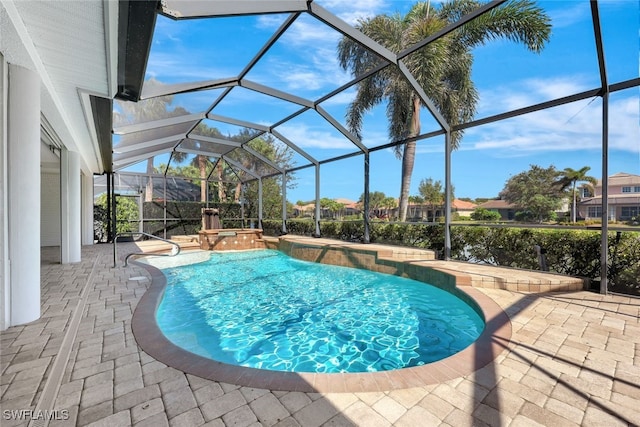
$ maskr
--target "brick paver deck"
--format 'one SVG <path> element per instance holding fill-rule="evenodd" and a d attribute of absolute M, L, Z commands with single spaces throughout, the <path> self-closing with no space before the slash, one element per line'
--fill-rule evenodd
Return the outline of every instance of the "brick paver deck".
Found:
<path fill-rule="evenodd" d="M 0 382 L 2 427 L 29 424 L 29 415 L 44 417 L 44 412 L 24 412 L 31 410 L 56 410 L 49 425 L 151 426 L 321 426 L 439 426 L 536 426 L 612 426 L 640 425 L 640 300 L 620 296 L 605 296 L 585 291 L 537 294 L 495 289 L 478 289 L 501 306 L 510 317 L 513 335 L 501 354 L 490 364 L 465 376 L 427 386 L 358 393 L 281 392 L 216 382 L 181 372 L 150 357 L 138 347 L 131 330 L 132 313 L 150 283 L 148 272 L 137 266 L 112 268 L 111 245 L 83 247 L 83 262 L 74 265 L 42 264 L 42 318 L 32 323 L 7 329 L 1 333 Z M 71 351 L 58 380 L 55 364 L 64 357 L 64 345 L 71 340 Z M 68 337 L 79 309 L 77 334 Z M 133 244 L 122 244 L 121 254 L 134 251 Z M 41 418 L 31 425 L 47 425 Z"/>

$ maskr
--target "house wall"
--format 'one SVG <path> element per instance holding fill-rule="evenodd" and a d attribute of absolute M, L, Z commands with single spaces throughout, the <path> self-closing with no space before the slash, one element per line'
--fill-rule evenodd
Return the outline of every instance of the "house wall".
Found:
<path fill-rule="evenodd" d="M 630 193 L 623 193 L 622 188 L 625 187 L 631 187 L 631 195 L 632 194 L 639 194 L 636 192 L 634 192 L 634 187 L 640 186 L 640 178 L 637 181 L 630 184 L 620 185 L 609 185 L 609 189 L 608 193 L 609 196 L 621 194 L 630 194 Z M 595 196 L 602 196 L 602 188 L 603 187 L 599 186 L 594 188 L 594 192 Z"/>
<path fill-rule="evenodd" d="M 458 210 L 454 212 L 457 212 L 459 216 L 464 217 L 470 217 L 473 212 L 473 210 Z"/>
<path fill-rule="evenodd" d="M 640 209 L 640 191 L 635 191 L 640 185 L 640 176 L 635 176 L 631 175 L 631 179 L 624 179 L 630 183 L 618 185 L 609 184 L 608 188 L 609 204 L 609 210 L 608 217 L 610 220 L 627 221 L 636 216 L 635 211 Z M 588 198 L 585 202 L 578 205 L 578 217 L 588 219 L 600 219 L 602 215 L 594 215 L 598 213 L 596 209 L 601 205 L 592 203 L 601 201 L 599 199 L 593 200 Z M 598 186 L 594 188 L 594 195 L 601 198 L 602 194 L 602 186 Z M 630 187 L 630 192 L 623 193 L 623 187 Z M 630 213 L 628 208 L 634 208 Z"/>

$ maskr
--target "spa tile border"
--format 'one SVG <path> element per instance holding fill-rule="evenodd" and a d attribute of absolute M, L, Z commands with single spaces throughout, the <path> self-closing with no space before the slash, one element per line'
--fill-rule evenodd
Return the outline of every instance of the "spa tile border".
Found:
<path fill-rule="evenodd" d="M 242 386 L 280 391 L 316 392 L 325 393 L 386 391 L 416 387 L 439 383 L 467 375 L 480 369 L 493 361 L 509 344 L 512 334 L 510 319 L 495 301 L 470 286 L 456 287 L 463 299 L 469 298 L 475 302 L 485 320 L 485 328 L 477 340 L 467 348 L 445 359 L 421 366 L 390 371 L 369 373 L 337 373 L 331 374 L 280 372 L 231 365 L 211 360 L 187 351 L 175 345 L 167 339 L 158 327 L 155 315 L 166 287 L 166 278 L 162 272 L 154 266 L 135 262 L 151 274 L 151 285 L 139 302 L 133 314 L 132 323 L 133 334 L 139 346 L 149 355 L 166 365 L 187 373 L 211 380 Z"/>

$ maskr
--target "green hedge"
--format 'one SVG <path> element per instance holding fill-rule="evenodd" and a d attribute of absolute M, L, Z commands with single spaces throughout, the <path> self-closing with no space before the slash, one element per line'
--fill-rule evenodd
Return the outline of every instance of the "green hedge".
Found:
<path fill-rule="evenodd" d="M 201 209 L 206 207 L 206 203 L 198 202 L 189 202 L 167 201 L 167 218 L 188 220 L 201 218 Z M 219 210 L 219 215 L 222 220 L 226 218 L 241 218 L 241 209 L 239 204 L 227 203 L 210 203 L 208 208 L 215 208 Z M 164 219 L 164 209 L 163 202 L 159 201 L 143 202 L 143 218 L 148 219 Z"/>
<path fill-rule="evenodd" d="M 167 201 L 167 227 L 166 236 L 181 235 L 187 235 L 198 234 L 202 227 L 201 213 L 201 209 L 206 207 L 206 203 L 196 202 Z M 162 236 L 164 233 L 164 209 L 163 202 L 159 201 L 143 202 L 144 231 L 153 235 Z M 220 219 L 224 227 L 229 228 L 241 227 L 241 210 L 239 204 L 227 203 L 210 203 L 208 208 L 215 208 L 219 210 Z"/>
<path fill-rule="evenodd" d="M 600 232 L 583 230 L 477 227 L 451 226 L 451 258 L 457 260 L 535 270 L 540 268 L 535 246 L 545 248 L 548 268 L 552 272 L 599 281 L 600 275 Z M 609 236 L 609 269 L 608 274 L 609 288 L 613 291 L 640 295 L 640 233 L 631 231 L 619 233 L 611 232 Z M 435 250 L 441 259 L 444 252 L 444 227 L 440 225 L 412 224 L 398 224 L 386 222 L 371 222 L 370 227 L 370 243 L 382 243 Z M 320 221 L 321 236 L 347 241 L 363 241 L 364 227 L 362 221 Z M 315 230 L 313 220 L 288 220 L 287 231 L 291 234 L 312 236 Z M 278 236 L 281 229 L 281 220 L 264 220 L 263 227 L 265 234 Z"/>

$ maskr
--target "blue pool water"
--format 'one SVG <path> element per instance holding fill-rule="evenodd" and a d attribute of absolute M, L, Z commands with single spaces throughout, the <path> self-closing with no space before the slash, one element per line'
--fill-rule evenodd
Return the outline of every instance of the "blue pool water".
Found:
<path fill-rule="evenodd" d="M 268 370 L 321 373 L 382 371 L 421 365 L 439 360 L 460 351 L 475 341 L 484 328 L 484 322 L 472 308 L 448 292 L 421 282 L 364 270 L 332 266 L 296 260 L 277 251 L 262 250 L 242 252 L 212 253 L 210 260 L 206 262 L 163 270 L 169 283 L 157 312 L 157 322 L 164 335 L 175 344 L 191 352 L 225 363 Z"/>

